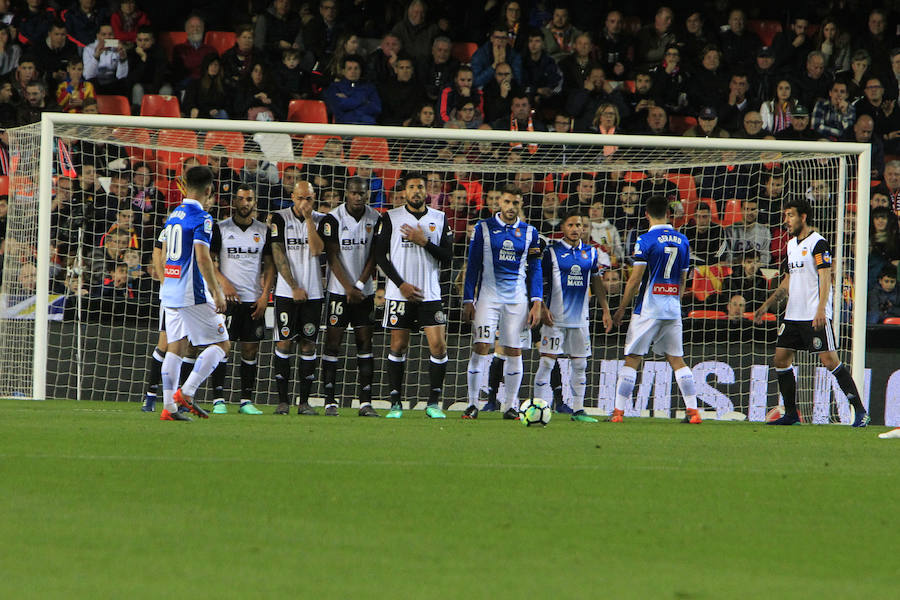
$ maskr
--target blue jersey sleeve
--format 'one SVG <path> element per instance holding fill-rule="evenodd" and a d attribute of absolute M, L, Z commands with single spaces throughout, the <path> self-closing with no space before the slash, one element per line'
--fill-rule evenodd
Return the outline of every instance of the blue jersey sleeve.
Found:
<path fill-rule="evenodd" d="M 193 240 L 195 244 L 200 243 L 209 246 L 211 245 L 213 230 L 213 218 L 207 213 L 202 213 L 198 219 L 198 223 L 193 231 Z"/>
<path fill-rule="evenodd" d="M 464 303 L 474 301 L 476 287 L 480 276 L 483 263 L 484 242 L 482 234 L 482 230 L 481 221 L 475 225 L 467 259 L 467 263 L 463 297 Z"/>
<path fill-rule="evenodd" d="M 526 279 L 528 286 L 530 298 L 532 302 L 543 300 L 543 289 L 542 252 L 540 239 L 537 230 L 532 227 L 533 231 L 533 235 L 532 242 L 528 250 L 526 260 L 527 260 Z"/>
<path fill-rule="evenodd" d="M 647 249 L 641 236 L 639 236 L 635 243 L 633 254 L 633 258 L 634 262 L 641 262 L 646 263 L 648 259 Z"/>

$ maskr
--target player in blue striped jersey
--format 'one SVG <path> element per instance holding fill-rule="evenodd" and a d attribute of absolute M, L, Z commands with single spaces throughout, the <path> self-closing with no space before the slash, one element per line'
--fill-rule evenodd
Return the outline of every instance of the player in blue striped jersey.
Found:
<path fill-rule="evenodd" d="M 187 170 L 184 175 L 186 191 L 184 201 L 171 212 L 164 225 L 165 234 L 163 280 L 160 290 L 161 303 L 165 313 L 165 326 L 168 343 L 162 370 L 164 409 L 161 414 L 161 420 L 191 420 L 178 412 L 176 404 L 188 407 L 196 415 L 205 418 L 209 415 L 192 401 L 199 386 L 226 357 L 231 348 L 223 314 L 226 309 L 226 299 L 216 276 L 209 248 L 213 229 L 213 219 L 207 211 L 213 200 L 213 176 L 209 167 L 197 166 Z M 183 357 L 189 344 L 198 347 L 207 346 L 198 356 L 191 373 L 181 388 L 176 390 Z"/>
<path fill-rule="evenodd" d="M 647 200 L 646 215 L 651 228 L 637 238 L 633 254 L 634 268 L 624 290 L 622 302 L 613 317 L 613 322 L 618 326 L 622 321 L 625 309 L 629 306 L 637 293 L 638 299 L 631 318 L 625 341 L 625 365 L 619 372 L 614 411 L 610 421 L 622 423 L 626 406 L 630 402 L 637 375 L 636 369 L 640 366 L 643 357 L 652 347 L 655 352 L 664 354 L 675 373 L 675 377 L 684 399 L 687 413 L 686 422 L 701 423 L 701 418 L 697 406 L 695 382 L 691 370 L 683 360 L 681 301 L 685 288 L 690 259 L 689 240 L 667 223 L 668 202 L 664 196 L 652 196 Z"/>
<path fill-rule="evenodd" d="M 597 422 L 595 418 L 589 416 L 584 412 L 587 360 L 591 353 L 588 307 L 590 297 L 589 286 L 602 308 L 602 321 L 608 333 L 612 324 L 602 273 L 610 267 L 610 257 L 604 252 L 585 243 L 581 240 L 586 218 L 575 210 L 564 215 L 560 225 L 564 239 L 553 242 L 546 248 L 542 261 L 545 303 L 542 312 L 541 357 L 534 381 L 534 396 L 550 403 L 552 399 L 550 383 L 551 373 L 558 357 L 566 354 L 571 358 L 573 401 L 572 421 Z"/>
<path fill-rule="evenodd" d="M 490 351 L 496 336 L 503 348 L 507 357 L 504 367 L 504 381 L 506 393 L 506 419 L 518 419 L 518 396 L 523 374 L 522 348 L 531 337 L 524 334 L 540 322 L 543 295 L 541 273 L 541 249 L 537 229 L 519 220 L 523 197 L 517 188 L 507 187 L 500 193 L 500 210 L 497 214 L 476 224 L 470 245 L 465 279 L 463 319 L 473 323 L 473 351 L 467 370 L 468 404 L 462 418 L 477 419 L 478 411 L 476 404 L 484 375 L 490 365 Z"/>

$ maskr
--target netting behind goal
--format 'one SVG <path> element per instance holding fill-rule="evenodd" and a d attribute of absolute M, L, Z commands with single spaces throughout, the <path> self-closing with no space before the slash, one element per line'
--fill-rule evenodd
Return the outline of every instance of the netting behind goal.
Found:
<path fill-rule="evenodd" d="M 842 356 L 849 364 L 855 254 L 856 155 L 789 151 L 781 146 L 722 149 L 677 147 L 678 140 L 668 139 L 659 147 L 630 146 L 628 135 L 598 144 L 586 136 L 557 137 L 539 144 L 488 138 L 491 132 L 448 131 L 444 139 L 391 137 L 371 127 L 361 137 L 348 128 L 321 129 L 297 124 L 266 124 L 265 132 L 205 130 L 209 122 L 192 120 L 195 130 L 146 128 L 146 121 L 125 118 L 112 127 L 80 122 L 54 125 L 49 318 L 46 370 L 46 397 L 139 401 L 147 387 L 146 366 L 158 333 L 158 275 L 151 264 L 152 244 L 169 210 L 183 199 L 182 169 L 197 162 L 214 167 L 217 202 L 211 211 L 217 220 L 229 217 L 231 197 L 239 182 L 250 183 L 257 191 L 259 220 L 290 203 L 290 190 L 298 179 L 315 184 L 319 210 L 326 212 L 341 203 L 348 177 L 357 176 L 369 182 L 370 203 L 379 210 L 404 204 L 397 184 L 406 169 L 425 174 L 429 204 L 447 213 L 454 233 L 454 262 L 443 274 L 450 361 L 445 389 L 446 403 L 466 400 L 465 372 L 471 346 L 470 328 L 461 318 L 461 294 L 468 240 L 475 221 L 493 215 L 502 185 L 513 184 L 524 193 L 523 219 L 535 225 L 548 240 L 559 236 L 557 225 L 564 210 L 577 207 L 591 220 L 584 239 L 608 252 L 611 265 L 604 275 L 615 310 L 631 268 L 630 256 L 636 236 L 647 228 L 641 203 L 652 194 L 669 198 L 674 224 L 690 238 L 694 261 L 685 302 L 685 358 L 697 375 L 701 405 L 721 418 L 761 419 L 779 400 L 770 361 L 778 322 L 772 313 L 758 326 L 749 317 L 778 284 L 787 242 L 780 209 L 786 197 L 807 197 L 814 207 L 814 225 L 834 247 L 837 280 L 835 308 Z M 32 395 L 32 361 L 36 283 L 39 124 L 10 131 L 12 170 L 4 261 L 0 328 L 0 395 Z M 587 409 L 601 413 L 611 410 L 626 326 L 606 334 L 593 308 L 591 327 L 594 354 L 589 367 Z M 805 356 L 798 362 L 801 411 L 818 422 L 846 420 L 846 402 L 833 402 L 831 376 Z M 633 414 L 674 415 L 682 405 L 668 365 L 649 355 L 640 376 Z M 428 348 L 414 335 L 407 370 L 407 399 L 426 398 Z M 348 405 L 356 395 L 355 349 L 348 334 L 339 374 L 339 397 Z M 271 329 L 262 345 L 257 403 L 274 403 Z M 530 397 L 540 338 L 535 331 L 532 348 L 525 352 L 526 373 L 520 397 Z M 379 326 L 375 337 L 376 373 L 384 373 L 387 341 Z M 231 362 L 227 388 L 238 391 L 236 353 Z M 375 399 L 386 399 L 385 382 L 376 379 Z M 569 396 L 563 363 L 563 397 Z M 380 324 L 382 305 L 373 317 Z"/>

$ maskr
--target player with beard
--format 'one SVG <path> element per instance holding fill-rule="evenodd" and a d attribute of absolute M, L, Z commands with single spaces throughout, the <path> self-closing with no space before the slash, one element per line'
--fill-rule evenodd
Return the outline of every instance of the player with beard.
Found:
<path fill-rule="evenodd" d="M 838 347 L 832 324 L 833 291 L 832 272 L 832 257 L 829 244 L 822 235 L 811 228 L 812 209 L 806 199 L 793 199 L 784 205 L 784 221 L 791 237 L 788 244 L 784 278 L 777 289 L 755 312 L 755 323 L 761 323 L 763 315 L 782 299 L 788 297 L 783 321 L 778 330 L 774 362 L 779 388 L 784 401 L 784 414 L 769 425 L 793 425 L 801 422 L 796 403 L 796 379 L 792 364 L 795 352 L 801 350 L 816 352 L 822 364 L 831 371 L 855 412 L 852 427 L 866 427 L 871 420 L 861 401 L 857 387 L 848 369 L 840 360 L 836 351 Z"/>
<path fill-rule="evenodd" d="M 450 266 L 453 235 L 444 213 L 426 206 L 425 179 L 421 174 L 407 174 L 404 180 L 405 205 L 388 211 L 381 216 L 376 232 L 375 251 L 377 264 L 388 277 L 385 294 L 386 301 L 383 325 L 391 334 L 387 368 L 391 406 L 386 418 L 400 418 L 402 414 L 402 395 L 406 356 L 411 332 L 423 327 L 430 351 L 429 375 L 430 393 L 425 413 L 428 418 L 447 418 L 439 405 L 447 365 L 446 314 L 441 303 L 440 270 Z"/>
<path fill-rule="evenodd" d="M 267 225 L 253 218 L 257 202 L 253 186 L 241 184 L 232 198 L 233 216 L 214 225 L 210 249 L 217 267 L 216 273 L 228 303 L 226 322 L 231 342 L 240 341 L 241 362 L 240 367 L 241 392 L 239 413 L 257 415 L 263 413 L 251 403 L 257 380 L 259 347 L 265 331 L 264 317 L 275 276 Z M 227 371 L 227 361 L 221 361 L 212 374 L 211 381 L 214 391 L 213 414 L 224 414 L 228 412 L 224 397 L 224 388 Z"/>
<path fill-rule="evenodd" d="M 372 352 L 372 314 L 374 310 L 375 283 L 373 277 L 375 262 L 372 243 L 380 214 L 366 203 L 369 193 L 367 183 L 359 177 L 352 177 L 347 184 L 344 203 L 325 216 L 319 226 L 319 233 L 324 242 L 329 271 L 327 285 L 328 296 L 326 306 L 327 321 L 322 366 L 322 379 L 325 391 L 325 416 L 338 416 L 338 404 L 335 399 L 337 364 L 343 338 L 347 325 L 353 326 L 356 343 L 359 392 L 359 417 L 379 417 L 371 404 L 371 393 L 374 369 L 374 360 Z"/>

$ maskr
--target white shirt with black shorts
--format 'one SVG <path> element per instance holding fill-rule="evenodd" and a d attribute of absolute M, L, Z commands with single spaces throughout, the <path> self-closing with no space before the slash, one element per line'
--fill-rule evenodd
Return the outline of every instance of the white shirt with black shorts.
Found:
<path fill-rule="evenodd" d="M 832 258 L 830 246 L 823 236 L 817 232 L 813 232 L 801 241 L 795 237 L 788 242 L 786 264 L 790 276 L 789 293 L 784 319 L 778 329 L 777 347 L 795 350 L 805 350 L 816 353 L 838 350 L 838 342 L 832 323 L 832 313 L 834 286 L 830 287 L 829 294 L 825 306 L 826 323 L 822 328 L 814 329 L 812 325 L 820 299 L 819 290 L 818 270 L 832 267 Z"/>
<path fill-rule="evenodd" d="M 210 249 L 212 254 L 217 256 L 221 274 L 235 287 L 240 303 L 229 303 L 225 316 L 230 340 L 235 341 L 257 342 L 263 339 L 265 328 L 264 318 L 253 319 L 254 306 L 263 291 L 261 284 L 263 257 L 271 254 L 268 226 L 257 220 L 253 220 L 245 227 L 237 224 L 231 217 L 214 225 Z"/>
<path fill-rule="evenodd" d="M 273 213 L 270 226 L 271 244 L 281 243 L 285 250 L 286 257 L 296 284 L 307 292 L 307 300 L 300 302 L 294 301 L 291 287 L 279 273 L 277 277 L 275 292 L 275 341 L 293 340 L 299 338 L 315 341 L 318 335 L 321 319 L 324 290 L 322 279 L 322 269 L 319 257 L 310 255 L 308 228 L 305 218 L 296 216 L 292 206 Z M 317 228 L 325 215 L 314 210 L 311 216 Z"/>

